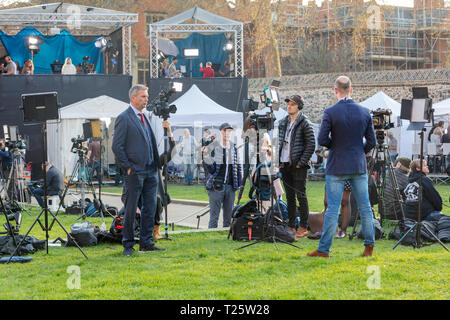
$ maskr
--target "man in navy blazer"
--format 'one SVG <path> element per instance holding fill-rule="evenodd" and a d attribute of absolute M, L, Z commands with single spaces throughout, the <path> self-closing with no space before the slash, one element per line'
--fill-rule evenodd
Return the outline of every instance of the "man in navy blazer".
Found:
<path fill-rule="evenodd" d="M 113 149 L 116 159 L 126 176 L 128 189 L 128 196 L 125 204 L 123 236 L 122 241 L 124 248 L 123 255 L 128 257 L 132 254 L 134 243 L 134 226 L 138 202 L 141 195 L 143 203 L 141 210 L 139 245 L 139 251 L 144 252 L 164 249 L 158 248 L 154 245 L 152 237 L 157 201 L 158 172 L 160 165 L 157 144 L 150 122 L 143 112 L 148 102 L 148 88 L 142 85 L 135 85 L 129 90 L 130 100 L 130 106 L 116 118 L 113 142 Z"/>
<path fill-rule="evenodd" d="M 376 139 L 371 116 L 369 110 L 354 102 L 350 97 L 352 93 L 351 81 L 347 76 L 340 76 L 335 83 L 335 94 L 339 102 L 325 110 L 323 117 L 318 139 L 319 144 L 329 149 L 326 171 L 326 186 L 328 207 L 325 214 L 323 230 L 318 249 L 307 254 L 311 256 L 329 257 L 329 252 L 337 225 L 339 208 L 344 188 L 345 180 L 349 180 L 352 186 L 352 191 L 357 201 L 360 214 L 365 247 L 364 256 L 373 256 L 374 234 L 373 215 L 369 199 L 366 154 L 376 146 Z"/>

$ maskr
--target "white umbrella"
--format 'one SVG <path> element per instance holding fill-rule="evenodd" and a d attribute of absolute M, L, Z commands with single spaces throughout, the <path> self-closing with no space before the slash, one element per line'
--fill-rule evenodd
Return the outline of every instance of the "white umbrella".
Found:
<path fill-rule="evenodd" d="M 169 39 L 165 38 L 158 38 L 157 41 L 158 49 L 167 55 L 177 56 L 179 54 L 179 50 L 175 43 Z"/>

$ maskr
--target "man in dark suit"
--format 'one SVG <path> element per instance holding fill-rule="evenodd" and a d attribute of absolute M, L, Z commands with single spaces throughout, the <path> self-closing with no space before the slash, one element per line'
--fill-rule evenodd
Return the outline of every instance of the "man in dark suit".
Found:
<path fill-rule="evenodd" d="M 122 243 L 124 247 L 123 255 L 128 257 L 132 254 L 134 242 L 134 222 L 139 199 L 142 194 L 142 203 L 140 225 L 139 252 L 145 252 L 159 250 L 165 250 L 155 246 L 152 237 L 157 201 L 158 172 L 160 165 L 157 144 L 150 122 L 143 112 L 148 102 L 148 88 L 142 85 L 135 85 L 130 90 L 130 107 L 119 115 L 116 120 L 113 142 L 113 150 L 117 162 L 127 176 L 128 196 L 125 204 L 124 223 Z"/>
<path fill-rule="evenodd" d="M 325 110 L 323 117 L 318 139 L 319 144 L 330 149 L 326 169 L 326 184 L 328 208 L 325 214 L 323 232 L 319 244 L 318 249 L 306 255 L 310 256 L 329 257 L 329 252 L 336 229 L 340 204 L 346 179 L 351 183 L 353 193 L 357 202 L 360 214 L 365 247 L 364 256 L 373 256 L 374 232 L 373 215 L 369 199 L 366 154 L 376 146 L 376 139 L 371 116 L 369 110 L 355 103 L 350 97 L 352 93 L 351 81 L 347 76 L 341 76 L 336 80 L 334 91 L 339 103 Z"/>

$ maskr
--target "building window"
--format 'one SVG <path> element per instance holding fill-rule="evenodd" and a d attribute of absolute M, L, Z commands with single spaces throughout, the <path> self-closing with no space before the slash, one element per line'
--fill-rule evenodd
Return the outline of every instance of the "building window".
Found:
<path fill-rule="evenodd" d="M 137 63 L 138 69 L 137 67 L 138 75 L 138 83 L 141 84 L 147 85 L 148 84 L 149 70 L 149 62 L 148 58 L 139 58 L 137 59 Z"/>
<path fill-rule="evenodd" d="M 147 12 L 145 13 L 146 29 L 146 37 L 149 38 L 150 25 L 157 22 L 161 21 L 167 18 L 168 14 L 164 12 Z"/>

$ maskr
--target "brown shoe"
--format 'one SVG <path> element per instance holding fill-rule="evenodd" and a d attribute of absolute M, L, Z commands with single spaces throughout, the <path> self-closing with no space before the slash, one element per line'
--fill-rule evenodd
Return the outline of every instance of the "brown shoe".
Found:
<path fill-rule="evenodd" d="M 307 253 L 307 256 L 312 257 L 318 257 L 329 258 L 329 254 L 325 253 L 319 252 L 317 248 L 315 251 Z"/>
<path fill-rule="evenodd" d="M 309 234 L 307 229 L 303 227 L 299 227 L 297 233 L 296 231 L 296 236 L 299 238 L 307 237 L 308 235 Z"/>
<path fill-rule="evenodd" d="M 374 249 L 373 245 L 372 245 L 368 244 L 370 245 L 365 245 L 365 249 L 363 253 L 364 256 L 367 257 L 372 257 L 373 255 L 373 247 Z"/>
<path fill-rule="evenodd" d="M 299 240 L 298 239 L 297 233 L 295 229 L 296 228 L 290 228 L 291 230 L 291 232 L 292 230 L 295 235 L 295 241 Z"/>
<path fill-rule="evenodd" d="M 160 227 L 159 225 L 155 225 L 154 227 L 153 234 L 153 240 L 159 240 L 163 238 L 160 233 Z"/>

